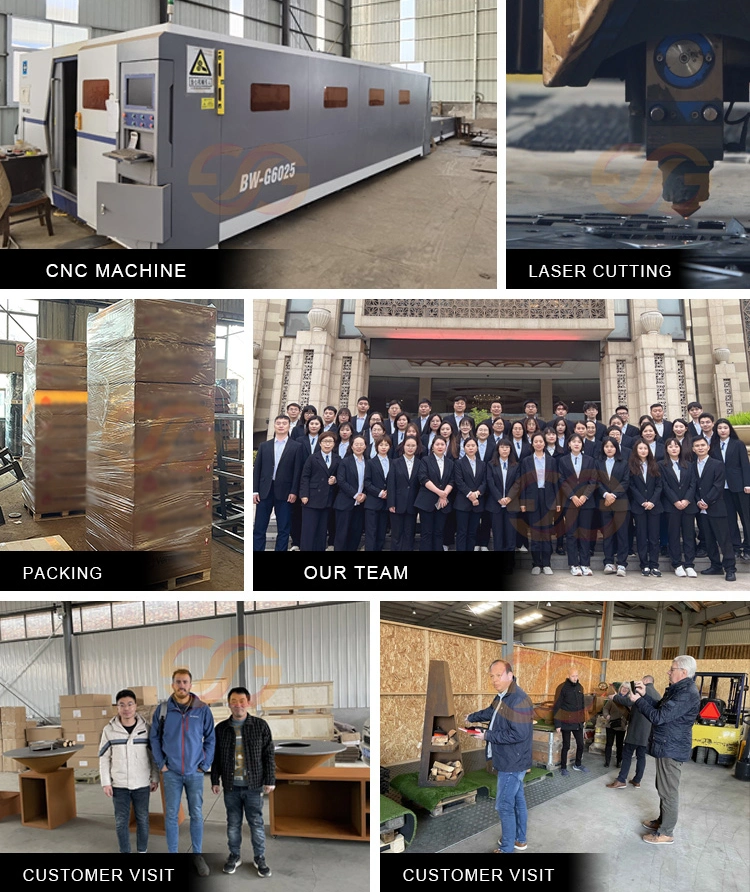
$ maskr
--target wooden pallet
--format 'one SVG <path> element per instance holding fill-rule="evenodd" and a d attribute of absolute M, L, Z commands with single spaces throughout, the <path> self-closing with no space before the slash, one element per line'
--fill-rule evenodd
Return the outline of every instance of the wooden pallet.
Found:
<path fill-rule="evenodd" d="M 77 768 L 73 770 L 76 783 L 96 784 L 100 783 L 100 773 L 98 769 L 83 769 Z"/>
<path fill-rule="evenodd" d="M 299 708 L 263 708 L 266 715 L 306 715 L 327 714 L 331 712 L 333 708 L 333 704 L 327 704 L 329 705 L 312 708 L 311 707 Z"/>
<path fill-rule="evenodd" d="M 449 797 L 443 800 L 430 811 L 430 814 L 435 817 L 442 815 L 448 812 L 452 812 L 468 806 L 475 805 L 478 791 L 474 790 L 464 793 Z"/>
<path fill-rule="evenodd" d="M 181 576 L 174 577 L 163 580 L 158 583 L 153 584 L 148 588 L 162 590 L 166 585 L 166 589 L 170 591 L 179 589 L 196 584 L 210 581 L 211 575 L 211 568 L 204 570 Z"/>
<path fill-rule="evenodd" d="M 85 509 L 75 510 L 68 510 L 59 512 L 37 513 L 27 506 L 25 504 L 24 507 L 28 512 L 34 521 L 37 522 L 48 520 L 55 520 L 73 517 L 85 516 Z"/>

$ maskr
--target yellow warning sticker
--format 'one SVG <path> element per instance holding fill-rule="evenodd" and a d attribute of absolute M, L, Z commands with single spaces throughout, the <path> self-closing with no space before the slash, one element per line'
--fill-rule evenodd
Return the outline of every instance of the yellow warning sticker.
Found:
<path fill-rule="evenodd" d="M 201 97 L 201 109 L 207 109 L 211 110 L 215 108 L 215 101 L 214 97 Z"/>
<path fill-rule="evenodd" d="M 188 93 L 213 93 L 215 88 L 214 80 L 215 70 L 214 64 L 215 52 L 214 48 L 187 46 L 187 54 L 186 89 Z"/>

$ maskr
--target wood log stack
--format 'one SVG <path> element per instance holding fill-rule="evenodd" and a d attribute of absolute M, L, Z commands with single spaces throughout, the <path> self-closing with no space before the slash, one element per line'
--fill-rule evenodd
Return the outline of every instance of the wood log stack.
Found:
<path fill-rule="evenodd" d="M 463 767 L 460 759 L 447 762 L 443 762 L 437 761 L 433 762 L 430 772 L 430 781 L 439 783 L 458 780 L 463 773 Z"/>
<path fill-rule="evenodd" d="M 452 747 L 455 743 L 456 730 L 452 729 L 447 732 L 440 729 L 437 729 L 433 732 L 431 740 L 432 746 L 439 746 Z"/>

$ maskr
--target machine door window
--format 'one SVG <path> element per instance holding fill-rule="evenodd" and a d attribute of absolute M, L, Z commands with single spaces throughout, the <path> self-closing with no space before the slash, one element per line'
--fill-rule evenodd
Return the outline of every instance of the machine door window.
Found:
<path fill-rule="evenodd" d="M 324 108 L 346 108 L 348 105 L 348 88 L 344 87 L 324 87 Z"/>
<path fill-rule="evenodd" d="M 252 112 L 290 110 L 290 86 L 281 84 L 265 84 L 253 83 L 251 87 L 250 107 Z"/>
<path fill-rule="evenodd" d="M 385 102 L 385 89 L 369 89 L 369 106 L 384 106 Z"/>
<path fill-rule="evenodd" d="M 399 90 L 399 95 L 398 101 L 399 105 L 410 105 L 410 90 Z"/>
<path fill-rule="evenodd" d="M 82 84 L 82 97 L 84 109 L 99 110 L 106 110 L 106 101 L 110 93 L 108 79 L 99 79 L 95 80 L 84 80 Z"/>

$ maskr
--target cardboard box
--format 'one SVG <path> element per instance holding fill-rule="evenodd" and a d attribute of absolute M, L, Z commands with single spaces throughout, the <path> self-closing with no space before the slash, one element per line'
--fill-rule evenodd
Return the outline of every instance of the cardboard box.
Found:
<path fill-rule="evenodd" d="M 62 708 L 71 708 L 76 706 L 76 695 L 61 695 L 59 698 L 59 706 Z"/>
<path fill-rule="evenodd" d="M 64 727 L 71 723 L 79 720 L 84 721 L 103 719 L 107 720 L 116 714 L 116 707 L 112 706 L 107 707 L 103 706 L 89 706 L 85 707 L 61 708 L 60 713 L 61 723 Z"/>
<path fill-rule="evenodd" d="M 10 738 L 3 737 L 0 743 L 1 750 L 3 752 L 26 748 L 27 744 L 26 737 Z"/>
<path fill-rule="evenodd" d="M 26 706 L 14 706 L 12 707 L 0 707 L 0 724 L 6 724 L 23 725 L 24 727 L 27 720 L 26 715 Z"/>
<path fill-rule="evenodd" d="M 97 707 L 112 706 L 112 702 L 113 698 L 111 694 L 86 694 L 76 695 L 75 700 L 75 707 Z"/>
<path fill-rule="evenodd" d="M 65 738 L 72 740 L 77 745 L 82 744 L 86 747 L 96 747 L 98 756 L 98 748 L 101 738 L 101 730 L 97 730 L 86 732 L 81 732 L 76 729 L 72 730 L 66 729 Z"/>
<path fill-rule="evenodd" d="M 72 768 L 89 769 L 99 770 L 99 758 L 96 756 L 81 756 L 80 753 L 77 753 L 68 761 L 67 766 Z"/>
<path fill-rule="evenodd" d="M 126 299 L 101 310 L 87 319 L 87 341 L 90 347 L 100 348 L 121 340 L 143 339 L 201 345 L 211 347 L 215 345 L 216 313 L 215 309 L 179 301 L 151 298 L 146 300 L 140 299 Z"/>
<path fill-rule="evenodd" d="M 156 686 L 131 686 L 129 689 L 135 694 L 137 705 L 154 705 L 158 704 L 157 690 Z"/>
<path fill-rule="evenodd" d="M 61 536 L 50 536 L 4 543 L 0 542 L 0 552 L 4 551 L 12 551 L 31 552 L 38 551 L 43 552 L 66 551 L 72 551 L 72 549 Z"/>
<path fill-rule="evenodd" d="M 24 765 L 11 758 L 3 757 L 1 758 L 2 768 L 3 772 L 12 773 L 19 773 L 25 770 Z"/>
<path fill-rule="evenodd" d="M 107 719 L 103 718 L 91 720 L 77 721 L 68 721 L 62 728 L 62 736 L 69 739 L 73 739 L 78 734 L 101 734 L 102 730 L 111 719 L 111 717 Z"/>
<path fill-rule="evenodd" d="M 58 725 L 46 726 L 27 728 L 26 733 L 26 738 L 29 743 L 36 741 L 60 739 L 63 735 L 63 731 L 62 726 Z"/>

